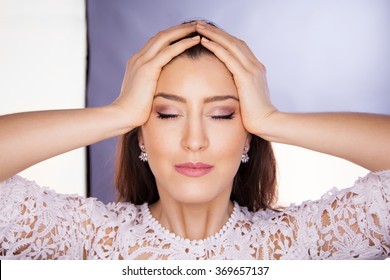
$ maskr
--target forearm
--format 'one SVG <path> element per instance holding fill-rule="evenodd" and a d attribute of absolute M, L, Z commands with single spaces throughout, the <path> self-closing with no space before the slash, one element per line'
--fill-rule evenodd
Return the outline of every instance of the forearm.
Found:
<path fill-rule="evenodd" d="M 0 180 L 3 180 L 39 162 L 74 149 L 95 143 L 99 141 L 125 133 L 131 129 L 122 119 L 119 113 L 120 110 L 115 110 L 113 105 L 104 107 L 69 110 L 61 110 L 30 112 L 13 114 L 0 117 Z"/>
<path fill-rule="evenodd" d="M 163 67 L 175 57 L 187 49 L 192 47 L 200 42 L 200 35 L 193 38 L 180 39 L 196 31 L 196 24 L 189 23 L 170 28 L 151 38 L 143 48 L 127 62 L 120 94 L 116 100 L 111 105 L 98 108 L 71 110 L 36 112 L 24 113 L 5 116 L 0 117 L 0 180 L 5 179 L 32 165 L 56 155 L 112 137 L 126 133 L 136 127 L 141 126 L 147 122 L 150 115 L 158 79 Z"/>
<path fill-rule="evenodd" d="M 258 135 L 270 141 L 288 144 L 302 147 L 342 158 L 350 161 L 372 171 L 390 169 L 390 116 L 368 114 L 352 113 L 329 113 L 307 114 L 294 114 L 275 112 L 268 118 L 269 120 Z"/>

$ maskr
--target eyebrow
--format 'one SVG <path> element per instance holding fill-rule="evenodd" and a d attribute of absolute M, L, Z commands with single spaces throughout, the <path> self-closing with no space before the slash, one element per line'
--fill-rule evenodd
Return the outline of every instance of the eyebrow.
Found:
<path fill-rule="evenodd" d="M 204 98 L 204 103 L 209 103 L 213 102 L 224 101 L 230 99 L 232 99 L 238 101 L 240 100 L 236 97 L 231 95 L 214 95 L 216 96 L 212 96 Z M 174 94 L 164 93 L 159 93 L 154 96 L 154 99 L 158 97 L 161 97 L 170 100 L 182 103 L 186 103 L 187 101 L 186 99 L 180 96 Z"/>

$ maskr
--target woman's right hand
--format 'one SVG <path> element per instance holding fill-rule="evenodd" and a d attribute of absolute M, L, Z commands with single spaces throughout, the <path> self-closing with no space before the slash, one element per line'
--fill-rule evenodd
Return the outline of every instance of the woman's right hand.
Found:
<path fill-rule="evenodd" d="M 197 24 L 182 24 L 158 33 L 132 58 L 128 62 L 120 96 L 110 105 L 101 107 L 66 110 L 37 111 L 0 116 L 0 181 L 10 177 L 27 168 L 37 163 L 60 154 L 110 138 L 121 135 L 136 127 L 144 124 L 149 118 L 158 79 L 163 66 L 185 50 L 199 43 L 200 37 L 181 40 L 172 45 L 170 44 L 194 32 Z"/>
<path fill-rule="evenodd" d="M 175 26 L 160 32 L 150 39 L 142 49 L 130 59 L 127 63 L 121 90 L 120 96 L 114 101 L 112 105 L 120 110 L 123 117 L 130 129 L 143 125 L 149 118 L 151 110 L 158 79 L 160 75 L 162 68 L 174 58 L 187 49 L 201 42 L 199 36 L 181 40 L 171 45 L 171 43 L 176 41 L 191 33 L 196 31 L 196 22 Z"/>

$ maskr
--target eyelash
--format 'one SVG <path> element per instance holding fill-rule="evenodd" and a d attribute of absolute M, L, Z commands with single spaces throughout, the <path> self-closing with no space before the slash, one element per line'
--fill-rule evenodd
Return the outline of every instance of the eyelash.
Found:
<path fill-rule="evenodd" d="M 178 115 L 172 114 L 168 114 L 156 113 L 158 114 L 158 118 L 161 119 L 173 119 L 178 117 Z"/>
<path fill-rule="evenodd" d="M 230 120 L 234 118 L 234 113 L 230 113 L 232 114 L 224 115 L 212 116 L 212 119 L 219 120 Z"/>
<path fill-rule="evenodd" d="M 228 115 L 223 115 L 211 116 L 212 119 L 217 120 L 230 120 L 234 118 L 234 112 Z M 158 116 L 156 116 L 160 119 L 174 119 L 178 117 L 180 115 L 172 114 L 168 114 L 158 113 Z"/>

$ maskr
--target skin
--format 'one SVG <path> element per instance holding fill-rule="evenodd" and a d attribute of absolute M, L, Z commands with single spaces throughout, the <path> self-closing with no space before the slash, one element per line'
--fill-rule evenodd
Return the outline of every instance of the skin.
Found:
<path fill-rule="evenodd" d="M 159 79 L 150 117 L 146 124 L 142 128 L 142 136 L 139 142 L 144 145 L 148 154 L 148 162 L 155 177 L 161 200 L 151 207 L 151 212 L 165 227 L 182 236 L 186 236 L 191 239 L 199 239 L 216 233 L 227 220 L 232 209 L 232 204 L 229 199 L 233 183 L 233 179 L 239 167 L 242 154 L 245 146 L 249 146 L 250 137 L 242 123 L 237 91 L 232 75 L 221 61 L 211 56 L 204 56 L 196 60 L 180 57 L 164 67 Z M 201 177 L 189 177 L 179 173 L 174 168 L 175 164 L 186 162 L 201 162 L 215 166 L 211 172 Z M 170 118 L 161 119 L 161 114 L 171 116 Z M 191 228 L 182 225 L 192 224 Z M 227 99 L 217 99 L 213 97 L 222 97 Z"/>
<path fill-rule="evenodd" d="M 240 112 L 233 121 L 237 123 L 241 119 L 242 125 L 234 128 L 242 131 L 242 126 L 248 132 L 270 141 L 294 145 L 340 157 L 373 171 L 390 169 L 390 117 L 382 115 L 350 113 L 292 114 L 278 111 L 270 102 L 265 68 L 256 58 L 244 42 L 219 29 L 201 22 L 196 22 L 172 27 L 157 34 L 134 56 L 128 61 L 120 95 L 113 103 L 103 107 L 72 110 L 60 110 L 20 113 L 0 117 L 0 154 L 4 160 L 0 160 L 0 181 L 5 179 L 36 163 L 65 152 L 116 136 L 121 135 L 139 126 L 143 126 L 143 140 L 151 158 L 151 164 L 155 170 L 162 199 L 151 210 L 153 214 L 162 224 L 181 236 L 193 239 L 203 238 L 218 230 L 230 214 L 231 207 L 225 190 L 229 188 L 230 178 L 234 163 L 233 159 L 241 153 L 246 139 L 243 132 L 242 138 L 237 136 L 237 149 L 228 153 L 232 160 L 227 167 L 230 171 L 223 175 L 227 178 L 212 186 L 212 193 L 205 195 L 196 188 L 190 188 L 180 183 L 180 191 L 176 195 L 166 181 L 172 177 L 176 183 L 180 181 L 176 175 L 168 169 L 159 168 L 158 158 L 163 156 L 163 151 L 159 151 L 160 143 L 155 143 L 152 134 L 159 132 L 159 140 L 177 144 L 168 148 L 180 150 L 170 162 L 195 160 L 214 161 L 216 140 L 211 127 L 222 131 L 233 123 L 216 123 L 207 117 L 207 108 L 184 87 L 182 91 L 175 92 L 173 87 L 163 89 L 172 93 L 188 96 L 188 105 L 180 108 L 184 115 L 176 120 L 161 120 L 161 129 L 177 123 L 174 132 L 178 139 L 162 138 L 165 132 L 148 130 L 155 120 L 156 102 L 169 102 L 160 98 L 153 98 L 165 83 L 161 83 L 181 60 L 178 59 L 162 70 L 172 59 L 188 48 L 199 43 L 211 50 L 230 72 L 236 88 Z M 210 41 L 198 37 L 182 40 L 172 45 L 169 44 L 195 31 L 207 37 Z M 197 143 L 198 147 L 203 147 L 203 152 L 184 150 L 190 143 Z M 193 195 L 198 207 L 190 207 L 188 192 Z M 226 72 L 218 61 L 213 61 L 214 66 Z M 215 173 L 219 172 L 219 160 L 215 164 Z M 214 174 L 208 174 L 215 184 Z M 200 184 L 199 190 L 206 188 Z M 189 186 L 194 183 L 187 181 Z M 200 60 L 200 64 L 207 62 Z"/>

